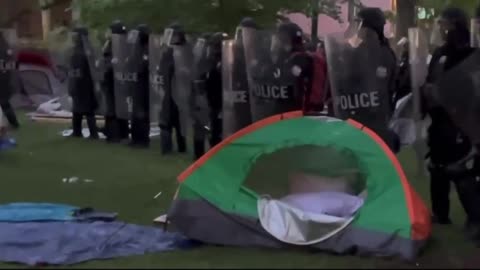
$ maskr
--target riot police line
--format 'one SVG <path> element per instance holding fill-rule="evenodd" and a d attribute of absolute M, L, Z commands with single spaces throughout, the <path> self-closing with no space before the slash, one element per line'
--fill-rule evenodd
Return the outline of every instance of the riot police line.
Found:
<path fill-rule="evenodd" d="M 182 153 L 187 152 L 188 140 L 192 140 L 194 159 L 201 157 L 207 150 L 243 128 L 266 117 L 289 111 L 299 110 L 307 106 L 317 109 L 316 114 L 324 109 L 326 70 L 326 58 L 316 51 L 310 52 L 305 51 L 302 29 L 292 23 L 281 23 L 276 29 L 262 30 L 251 18 L 245 18 L 237 28 L 234 37 L 230 38 L 224 33 L 206 33 L 194 39 L 188 37 L 182 25 L 175 23 L 170 25 L 160 34 L 152 33 L 146 24 L 129 29 L 120 21 L 115 21 L 111 24 L 108 38 L 102 49 L 94 48 L 86 28 L 78 27 L 71 30 L 71 41 L 65 54 L 69 64 L 69 76 L 68 93 L 72 100 L 72 116 L 73 137 L 83 137 L 81 132 L 82 120 L 86 117 L 91 139 L 97 139 L 100 130 L 110 143 L 128 142 L 131 147 L 148 148 L 150 141 L 149 132 L 152 127 L 160 127 L 161 153 L 168 154 L 177 151 Z M 323 81 L 313 81 L 315 65 L 323 66 Z M 94 117 L 98 114 L 105 116 L 105 127 L 98 129 Z M 311 87 L 316 83 L 321 87 Z"/>
<path fill-rule="evenodd" d="M 160 128 L 161 151 L 165 154 L 171 153 L 175 147 L 180 153 L 187 152 L 187 138 L 193 140 L 194 159 L 198 159 L 211 147 L 250 124 L 270 116 L 291 111 L 302 110 L 310 114 L 325 114 L 325 106 L 330 114 L 341 119 L 353 118 L 378 133 L 396 153 L 400 147 L 400 140 L 390 127 L 394 109 L 396 59 L 383 33 L 385 18 L 376 9 L 370 8 L 360 12 L 358 23 L 352 23 L 345 33 L 332 34 L 324 37 L 322 50 L 318 44 L 305 44 L 304 34 L 299 26 L 290 22 L 282 22 L 272 29 L 263 29 L 249 17 L 241 21 L 232 38 L 223 33 L 206 33 L 196 38 L 190 38 L 180 24 L 174 23 L 166 27 L 163 33 L 152 33 L 147 25 L 139 25 L 129 30 L 121 21 L 115 21 L 111 24 L 107 41 L 102 49 L 96 48 L 90 40 L 88 29 L 76 26 L 71 32 L 71 38 L 64 53 L 69 66 L 68 93 L 72 100 L 72 116 L 73 137 L 82 137 L 82 119 L 86 119 L 92 139 L 97 139 L 99 130 L 94 115 L 104 115 L 105 125 L 100 130 L 113 143 L 128 141 L 132 147 L 149 148 L 150 141 L 149 132 L 152 126 Z"/>

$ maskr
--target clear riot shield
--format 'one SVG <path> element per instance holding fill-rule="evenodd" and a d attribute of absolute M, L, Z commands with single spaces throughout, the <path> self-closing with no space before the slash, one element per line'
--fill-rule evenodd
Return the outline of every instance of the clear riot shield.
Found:
<path fill-rule="evenodd" d="M 116 116 L 121 119 L 127 120 L 130 119 L 131 107 L 131 100 L 129 91 L 128 80 L 131 79 L 128 70 L 128 54 L 129 54 L 126 35 L 112 34 L 112 63 L 114 74 L 114 82 L 115 104 Z"/>
<path fill-rule="evenodd" d="M 226 138 L 252 123 L 249 98 L 248 84 L 248 80 L 246 72 L 244 51 L 243 46 L 234 40 L 229 40 L 223 42 L 222 63 L 223 104 L 223 138 Z"/>
<path fill-rule="evenodd" d="M 131 97 L 132 107 L 131 111 L 134 118 L 145 119 L 149 116 L 149 85 L 149 64 L 148 45 L 141 42 L 141 33 L 137 30 L 131 30 L 128 35 L 127 40 L 129 55 L 127 63 L 128 65 L 128 72 L 129 76 L 128 83 L 129 93 Z"/>
<path fill-rule="evenodd" d="M 478 124 L 480 120 L 480 51 L 476 50 L 465 60 L 458 65 L 443 74 L 436 83 L 433 95 L 436 101 L 446 109 L 452 119 L 461 130 L 476 144 L 480 142 L 480 127 Z"/>
<path fill-rule="evenodd" d="M 342 119 L 353 119 L 372 129 L 385 139 L 388 133 L 391 112 L 390 97 L 388 89 L 389 71 L 382 62 L 381 46 L 377 35 L 369 30 L 364 28 L 361 36 L 356 36 L 350 37 L 344 33 L 329 34 L 325 38 L 325 47 L 327 56 L 329 79 L 330 79 L 334 111 L 336 117 Z"/>
<path fill-rule="evenodd" d="M 59 37 L 55 40 L 49 43 L 49 55 L 51 60 L 54 67 L 53 71 L 55 76 L 65 87 L 58 87 L 55 94 L 61 106 L 61 110 L 72 111 L 72 100 L 68 92 L 69 70 L 71 55 L 72 57 L 73 47 L 72 34 L 68 33 Z"/>
<path fill-rule="evenodd" d="M 298 110 L 301 108 L 301 97 L 296 90 L 296 79 L 292 71 L 293 67 L 288 60 L 291 56 L 287 54 L 277 54 L 276 48 L 283 45 L 274 42 L 274 36 L 271 32 L 252 29 L 250 28 L 243 28 L 242 33 L 245 55 L 245 62 L 249 86 L 251 111 L 252 121 L 258 121 L 271 116 L 291 111 Z"/>
<path fill-rule="evenodd" d="M 174 67 L 174 81 L 171 95 L 173 100 L 178 107 L 181 126 L 183 135 L 187 136 L 189 128 L 191 127 L 190 118 L 190 104 L 189 99 L 191 92 L 193 57 L 192 47 L 188 44 L 179 46 L 173 45 Z"/>
<path fill-rule="evenodd" d="M 0 29 L 0 85 L 2 86 L 0 90 L 0 101 L 6 101 L 10 99 L 13 94 L 16 85 L 15 84 L 16 80 L 18 80 L 16 70 L 16 57 L 17 37 L 15 29 Z"/>
<path fill-rule="evenodd" d="M 405 134 L 413 134 L 411 142 L 412 143 L 417 157 L 417 168 L 419 174 L 423 174 L 425 167 L 425 157 L 427 153 L 427 149 L 425 141 L 422 139 L 425 127 L 425 123 L 422 119 L 421 110 L 421 89 L 425 84 L 428 72 L 429 47 L 427 35 L 419 28 L 411 28 L 408 30 L 409 48 L 410 76 L 412 87 L 412 94 L 407 108 L 413 116 L 411 120 L 405 120 L 406 124 L 406 128 L 401 132 L 397 132 L 401 137 L 406 138 Z"/>
<path fill-rule="evenodd" d="M 409 54 L 410 72 L 413 102 L 413 117 L 416 121 L 420 120 L 421 116 L 421 96 L 420 91 L 421 87 L 425 84 L 428 73 L 429 46 L 427 37 L 420 28 L 410 28 L 408 32 L 409 34 Z"/>
<path fill-rule="evenodd" d="M 471 22 L 471 33 L 470 31 L 471 37 L 471 46 L 474 48 L 480 48 L 480 19 L 472 19 Z"/>
<path fill-rule="evenodd" d="M 151 123 L 158 123 L 160 114 L 162 110 L 162 106 L 165 95 L 165 90 L 163 89 L 164 83 L 164 79 L 163 75 L 160 71 L 160 67 L 162 59 L 164 52 L 167 48 L 166 44 L 163 44 L 163 35 L 150 35 L 149 40 L 149 87 L 150 115 L 150 119 Z"/>
<path fill-rule="evenodd" d="M 83 47 L 85 51 L 85 55 L 87 56 L 90 73 L 91 77 L 93 81 L 95 94 L 98 106 L 97 113 L 103 115 L 105 111 L 106 107 L 105 100 L 101 87 L 102 75 L 102 71 L 100 65 L 101 49 L 97 47 L 93 46 L 88 37 L 84 36 L 82 38 Z"/>
<path fill-rule="evenodd" d="M 210 120 L 209 116 L 210 110 L 208 102 L 206 83 L 206 78 L 209 67 L 207 59 L 207 41 L 203 38 L 198 38 L 193 48 L 193 59 L 192 82 L 192 90 L 190 98 L 190 108 L 191 118 L 196 128 L 207 130 L 210 126 Z"/>

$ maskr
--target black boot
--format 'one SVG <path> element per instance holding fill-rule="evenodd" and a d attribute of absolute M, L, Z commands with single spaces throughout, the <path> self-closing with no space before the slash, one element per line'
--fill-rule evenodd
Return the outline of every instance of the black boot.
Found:
<path fill-rule="evenodd" d="M 82 114 L 74 113 L 73 112 L 72 120 L 72 124 L 73 134 L 69 137 L 79 138 L 83 138 L 82 127 L 82 118 L 83 118 Z"/>
<path fill-rule="evenodd" d="M 205 141 L 201 140 L 194 140 L 194 161 L 195 161 L 201 158 L 205 153 Z"/>
<path fill-rule="evenodd" d="M 129 133 L 130 133 L 128 120 L 122 119 L 117 118 L 117 121 L 118 133 L 120 141 L 126 140 L 129 139 Z"/>
<path fill-rule="evenodd" d="M 429 168 L 430 172 L 430 191 L 433 215 L 432 222 L 436 224 L 446 225 L 453 224 L 449 218 L 450 202 L 449 198 L 451 185 L 449 177 L 444 170 L 433 167 Z"/>
<path fill-rule="evenodd" d="M 185 137 L 181 134 L 176 136 L 177 144 L 177 148 L 179 153 L 185 153 L 187 152 L 186 141 Z"/>
<path fill-rule="evenodd" d="M 88 128 L 89 128 L 90 134 L 89 139 L 95 140 L 99 139 L 98 130 L 96 123 L 96 121 L 95 114 L 90 114 L 86 116 Z"/>
<path fill-rule="evenodd" d="M 210 148 L 214 147 L 222 141 L 222 135 L 223 125 L 222 120 L 218 116 L 219 113 L 212 114 L 210 119 L 211 123 L 211 130 L 209 144 L 210 142 Z"/>
<path fill-rule="evenodd" d="M 18 121 L 14 110 L 9 101 L 5 103 L 1 104 L 2 111 L 3 111 L 5 116 L 9 123 L 12 128 L 17 129 L 20 127 L 19 123 Z"/>
<path fill-rule="evenodd" d="M 166 155 L 172 153 L 173 149 L 172 135 L 170 130 L 161 129 L 160 135 L 161 143 L 161 151 L 163 155 Z"/>

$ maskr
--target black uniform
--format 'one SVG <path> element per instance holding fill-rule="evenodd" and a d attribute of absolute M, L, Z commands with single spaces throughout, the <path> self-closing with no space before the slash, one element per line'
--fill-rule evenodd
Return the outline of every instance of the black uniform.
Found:
<path fill-rule="evenodd" d="M 148 58 L 149 38 L 150 31 L 147 26 L 142 24 L 137 27 L 138 32 L 139 30 L 138 44 L 137 48 L 133 51 L 135 60 L 133 60 L 135 67 L 133 67 L 137 75 L 137 79 L 131 90 L 132 100 L 131 137 L 131 141 L 130 145 L 136 147 L 148 147 L 150 142 L 149 134 L 150 130 L 149 103 L 149 65 Z"/>
<path fill-rule="evenodd" d="M 480 223 L 480 188 L 478 180 L 480 176 L 480 158 L 473 153 L 474 149 L 471 142 L 455 124 L 451 119 L 444 108 L 436 104 L 427 91 L 429 83 L 433 83 L 440 77 L 442 73 L 451 69 L 468 57 L 473 51 L 469 44 L 468 18 L 463 11 L 455 8 L 448 8 L 442 14 L 442 19 L 448 23 L 448 32 L 445 36 L 446 44 L 437 49 L 433 54 L 423 100 L 424 113 L 428 113 L 432 121 L 431 125 L 428 130 L 428 141 L 430 164 L 429 163 L 431 198 L 434 217 L 434 222 L 442 224 L 450 224 L 449 205 L 450 181 L 454 182 L 461 203 L 467 215 L 467 224 L 477 228 Z M 480 240 L 478 232 L 476 238 Z"/>
<path fill-rule="evenodd" d="M 397 58 L 388 41 L 384 34 L 384 28 L 386 21 L 384 14 L 379 8 L 364 8 L 358 13 L 358 17 L 362 20 L 362 26 L 372 30 L 376 33 L 380 41 L 381 47 L 381 51 L 375 53 L 381 54 L 382 64 L 388 71 L 388 84 L 385 89 L 388 93 L 390 105 L 390 109 L 388 116 L 389 120 L 393 115 L 395 108 L 395 94 L 397 87 Z M 397 134 L 387 127 L 378 128 L 372 127 L 373 130 L 385 141 L 392 151 L 396 153 L 400 151 L 400 140 Z"/>
<path fill-rule="evenodd" d="M 17 65 L 14 58 L 14 55 L 9 55 L 10 46 L 5 38 L 0 31 L 0 60 L 2 60 L 2 64 L 0 66 L 0 83 L 1 87 L 0 92 L 0 106 L 2 110 L 10 125 L 14 128 L 18 128 L 19 124 L 13 108 L 10 102 L 10 99 L 13 93 L 13 77 L 12 72 L 16 69 Z"/>
<path fill-rule="evenodd" d="M 206 128 L 210 120 L 211 116 L 209 109 L 207 94 L 208 89 L 206 84 L 207 74 L 210 69 L 208 65 L 207 57 L 207 42 L 211 37 L 211 33 L 205 33 L 200 38 L 205 43 L 201 45 L 201 48 L 195 47 L 194 50 L 194 74 L 192 80 L 192 92 L 190 97 L 190 101 L 193 123 L 193 142 L 194 160 L 196 160 L 205 154 L 205 141 L 207 137 L 208 131 Z M 201 41 L 197 41 L 198 44 Z"/>
<path fill-rule="evenodd" d="M 105 69 L 104 77 L 102 83 L 102 88 L 104 92 L 105 102 L 106 107 L 105 114 L 105 123 L 104 132 L 108 142 L 119 142 L 120 140 L 128 138 L 128 122 L 116 117 L 115 97 L 114 82 L 114 72 L 112 64 L 113 55 L 112 48 L 112 44 L 111 40 L 108 40 L 106 45 L 103 50 L 103 58 Z M 126 34 L 126 28 L 122 22 L 118 21 L 114 21 L 110 27 L 112 34 Z"/>
<path fill-rule="evenodd" d="M 162 153 L 165 154 L 171 153 L 173 148 L 172 136 L 172 132 L 175 131 L 178 150 L 181 153 L 186 152 L 186 140 L 181 128 L 180 115 L 178 106 L 173 99 L 172 92 L 176 90 L 173 88 L 174 70 L 174 63 L 173 48 L 169 48 L 165 53 L 160 64 L 160 68 L 164 78 L 164 83 L 163 87 L 165 94 L 160 115 L 159 125 L 161 130 L 161 145 Z M 174 31 L 172 36 L 171 45 L 181 45 L 186 43 L 185 33 L 182 27 L 177 24 L 173 24 L 168 27 Z"/>
<path fill-rule="evenodd" d="M 222 124 L 221 115 L 223 102 L 222 75 L 222 69 L 221 65 L 222 57 L 222 43 L 224 38 L 223 33 L 215 33 L 209 41 L 207 60 L 211 62 L 210 66 L 211 68 L 207 74 L 206 84 L 207 88 L 207 97 L 210 109 L 210 121 L 211 125 L 210 142 L 210 146 L 213 147 L 222 141 Z"/>
<path fill-rule="evenodd" d="M 70 61 L 69 80 L 69 93 L 72 98 L 73 104 L 72 112 L 73 112 L 72 122 L 73 130 L 73 137 L 83 137 L 82 132 L 82 121 L 83 117 L 86 117 L 88 127 L 90 131 L 90 139 L 98 139 L 98 134 L 95 116 L 95 112 L 98 106 L 94 90 L 94 84 L 83 42 L 83 37 L 88 36 L 88 29 L 81 27 L 73 29 L 73 49 Z"/>
<path fill-rule="evenodd" d="M 307 46 L 304 45 L 303 34 L 302 29 L 296 24 L 289 22 L 285 23 L 282 23 L 278 26 L 277 31 L 279 36 L 284 36 L 285 39 L 288 39 L 292 47 L 288 53 L 291 55 L 288 59 L 286 65 L 296 67 L 302 71 L 298 74 L 295 74 L 296 85 L 298 101 L 298 108 L 303 110 L 306 114 L 321 112 L 323 109 L 323 104 L 316 103 L 310 99 L 313 90 L 321 90 L 321 89 L 313 86 L 314 78 L 316 72 L 311 55 L 307 53 Z"/>

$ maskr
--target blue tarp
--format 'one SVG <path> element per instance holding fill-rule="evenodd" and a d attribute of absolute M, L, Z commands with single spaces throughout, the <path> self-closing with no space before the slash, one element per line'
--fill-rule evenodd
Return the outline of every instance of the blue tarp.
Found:
<path fill-rule="evenodd" d="M 15 139 L 11 138 L 7 139 L 0 139 L 0 151 L 13 149 L 14 148 L 17 146 L 17 143 Z"/>
<path fill-rule="evenodd" d="M 134 225 L 118 222 L 98 222 L 88 223 L 66 222 L 34 222 L 32 223 L 0 223 L 0 261 L 12 263 L 19 263 L 31 265 L 69 265 L 97 259 L 105 259 L 169 251 L 193 247 L 194 243 L 178 233 L 170 233 L 158 228 Z"/>
<path fill-rule="evenodd" d="M 114 213 L 104 213 L 96 212 L 92 209 L 88 208 L 81 208 L 69 205 L 45 203 L 10 203 L 12 204 L 0 205 L 0 222 L 22 222 L 45 221 L 71 221 L 75 220 L 79 221 L 86 220 L 100 220 L 107 221 L 114 220 L 118 214 Z"/>

